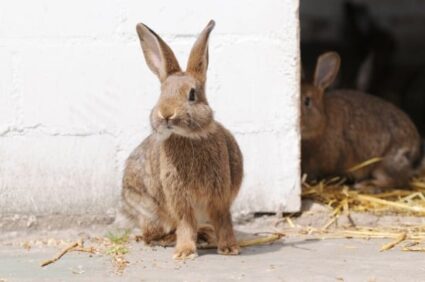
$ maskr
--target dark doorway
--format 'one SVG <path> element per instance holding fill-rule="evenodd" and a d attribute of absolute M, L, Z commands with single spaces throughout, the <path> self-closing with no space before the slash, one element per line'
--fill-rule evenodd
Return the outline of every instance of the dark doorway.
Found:
<path fill-rule="evenodd" d="M 343 59 L 338 79 L 333 88 L 348 88 L 361 90 L 381 97 L 395 104 L 405 111 L 413 120 L 423 137 L 425 136 L 425 0 L 345 0 L 300 0 L 301 52 L 303 71 L 307 77 L 311 76 L 317 58 L 320 54 L 330 50 L 337 51 Z"/>

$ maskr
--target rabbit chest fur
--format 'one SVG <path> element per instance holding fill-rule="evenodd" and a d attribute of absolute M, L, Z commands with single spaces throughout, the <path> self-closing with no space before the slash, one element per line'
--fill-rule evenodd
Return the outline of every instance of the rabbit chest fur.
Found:
<path fill-rule="evenodd" d="M 194 202 L 204 201 L 209 202 L 212 197 L 219 197 L 230 192 L 230 172 L 228 152 L 220 149 L 226 147 L 225 141 L 222 135 L 213 135 L 207 138 L 198 140 L 193 140 L 175 135 L 172 136 L 161 145 L 160 152 L 160 158 L 159 162 L 160 166 L 160 177 L 163 189 L 174 189 L 173 193 L 178 193 L 185 194 Z"/>
<path fill-rule="evenodd" d="M 149 136 L 130 156 L 127 162 L 124 184 L 136 193 L 141 189 L 140 193 L 145 192 L 153 197 L 159 206 L 168 210 L 168 216 L 173 223 L 173 227 L 177 226 L 173 217 L 178 217 L 174 208 L 169 206 L 174 201 L 179 201 L 184 204 L 183 200 L 195 208 L 197 218 L 204 218 L 207 211 L 207 205 L 213 201 L 228 204 L 234 199 L 237 194 L 242 177 L 242 173 L 240 169 L 242 158 L 239 148 L 227 142 L 233 141 L 231 136 L 226 136 L 227 132 L 221 125 L 217 125 L 217 132 L 202 139 L 190 139 L 176 135 L 172 135 L 166 140 L 160 143 L 155 140 L 155 136 Z M 149 215 L 154 219 L 157 215 L 153 211 Z"/>

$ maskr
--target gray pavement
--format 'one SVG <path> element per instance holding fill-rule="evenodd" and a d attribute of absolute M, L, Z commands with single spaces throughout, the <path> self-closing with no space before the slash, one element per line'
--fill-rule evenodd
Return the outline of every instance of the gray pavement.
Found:
<path fill-rule="evenodd" d="M 371 281 L 425 281 L 425 253 L 403 252 L 399 248 L 379 253 L 380 246 L 389 240 L 328 239 L 322 240 L 291 237 L 267 246 L 258 246 L 244 249 L 240 256 L 219 256 L 212 250 L 199 251 L 199 257 L 194 260 L 183 262 L 172 261 L 173 248 L 148 247 L 140 243 L 132 242 L 129 246 L 129 252 L 125 257 L 130 263 L 122 274 L 115 273 L 110 256 L 71 252 L 55 263 L 44 268 L 40 268 L 40 262 L 55 256 L 62 247 L 43 246 L 35 246 L 28 250 L 11 243 L 0 244 L 0 281 L 121 281 Z M 247 228 L 242 226 L 238 229 L 247 232 Z M 72 238 L 75 236 L 71 232 L 66 235 Z M 60 236 L 56 232 L 53 236 Z"/>

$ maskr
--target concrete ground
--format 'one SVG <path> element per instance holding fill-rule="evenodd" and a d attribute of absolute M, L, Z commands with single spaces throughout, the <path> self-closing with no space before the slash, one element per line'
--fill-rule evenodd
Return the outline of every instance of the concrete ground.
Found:
<path fill-rule="evenodd" d="M 216 254 L 214 250 L 200 250 L 198 258 L 190 261 L 178 262 L 172 260 L 173 248 L 149 247 L 131 240 L 125 246 L 129 251 L 124 257 L 129 263 L 121 273 L 117 272 L 112 257 L 104 252 L 92 255 L 80 252 L 70 252 L 54 263 L 43 268 L 39 266 L 42 261 L 53 257 L 70 242 L 83 238 L 86 246 L 98 247 L 96 236 L 105 234 L 109 227 L 82 230 L 72 230 L 37 232 L 3 235 L 0 242 L 0 281 L 117 281 L 425 281 L 425 252 L 404 252 L 400 248 L 379 252 L 382 245 L 392 240 L 386 239 L 327 239 L 323 240 L 307 236 L 292 234 L 270 245 L 259 246 L 244 248 L 240 256 L 221 256 Z M 239 238 L 250 237 L 257 232 L 276 231 L 276 217 L 264 217 L 238 223 L 235 227 Z M 305 216 L 295 220 L 295 224 L 302 222 L 311 226 L 315 224 L 322 225 L 316 217 L 312 216 L 309 221 Z M 423 224 L 423 219 L 416 219 L 419 224 Z M 366 217 L 376 222 L 378 218 Z M 402 219 L 407 222 L 412 218 Z"/>
<path fill-rule="evenodd" d="M 28 251 L 21 248 L 9 248 L 1 247 L 0 252 L 0 273 L 2 281 L 140 281 L 425 281 L 425 256 L 421 253 L 412 253 L 396 250 L 381 253 L 377 251 L 384 240 L 369 241 L 361 240 L 337 240 L 311 241 L 291 239 L 272 245 L 245 249 L 240 256 L 232 257 L 219 256 L 212 251 L 202 251 L 197 259 L 185 262 L 176 262 L 171 259 L 172 253 L 172 248 L 148 248 L 133 243 L 127 259 L 131 262 L 122 275 L 113 273 L 110 259 L 105 256 L 96 255 L 91 257 L 83 253 L 70 253 L 55 263 L 45 268 L 40 267 L 40 261 L 53 256 L 59 251 L 55 248 L 39 248 Z"/>

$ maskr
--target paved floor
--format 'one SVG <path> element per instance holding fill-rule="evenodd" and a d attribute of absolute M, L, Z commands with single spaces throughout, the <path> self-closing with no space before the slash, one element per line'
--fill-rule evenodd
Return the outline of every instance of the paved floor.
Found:
<path fill-rule="evenodd" d="M 242 255 L 231 257 L 218 255 L 212 250 L 200 251 L 200 256 L 193 261 L 177 262 L 171 260 L 173 249 L 159 247 L 153 248 L 147 247 L 140 243 L 132 242 L 129 246 L 129 252 L 125 257 L 130 263 L 121 275 L 114 273 L 110 255 L 95 255 L 91 257 L 86 253 L 69 253 L 55 263 L 44 268 L 40 268 L 40 262 L 56 255 L 61 248 L 48 246 L 33 246 L 30 251 L 11 243 L 0 244 L 0 281 L 102 281 L 371 281 L 425 281 L 425 253 L 405 252 L 395 249 L 379 253 L 380 246 L 389 240 L 330 239 L 326 240 L 306 239 L 291 237 L 267 246 L 259 246 L 243 249 Z M 250 229 L 245 226 L 236 227 L 244 232 Z M 73 239 L 73 231 L 66 235 Z M 58 236 L 58 234 L 48 234 L 52 236 Z"/>

